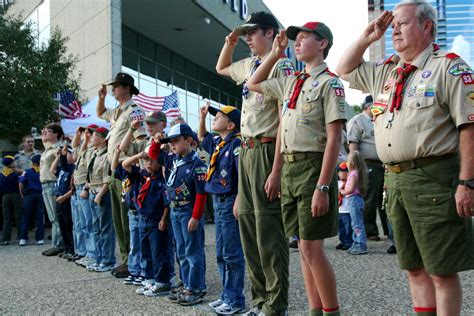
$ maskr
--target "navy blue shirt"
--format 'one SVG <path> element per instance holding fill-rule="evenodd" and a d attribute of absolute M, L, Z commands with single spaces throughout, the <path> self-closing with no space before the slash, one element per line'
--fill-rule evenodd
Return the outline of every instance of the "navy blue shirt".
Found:
<path fill-rule="evenodd" d="M 7 168 L 3 167 L 5 168 L 0 173 L 0 192 L 1 194 L 10 193 L 18 193 L 19 191 L 19 185 L 18 187 L 20 173 L 14 172 L 15 171 L 10 172 L 11 168 Z M 9 174 L 6 177 L 5 174 Z"/>
<path fill-rule="evenodd" d="M 136 166 L 132 166 L 131 172 L 127 174 L 132 185 L 138 185 L 138 189 L 136 192 L 136 197 L 138 197 L 141 188 L 146 182 L 149 177 L 151 182 L 149 190 L 142 204 L 141 209 L 136 202 L 137 209 L 140 214 L 146 216 L 146 217 L 156 221 L 160 221 L 162 217 L 165 208 L 168 207 L 168 201 L 166 197 L 164 179 L 160 171 L 151 176 L 147 171 Z"/>
<path fill-rule="evenodd" d="M 234 131 L 225 138 L 226 143 L 220 150 L 216 162 L 216 169 L 212 174 L 210 180 L 206 182 L 205 191 L 212 194 L 218 194 L 237 193 L 238 185 L 238 168 L 239 150 L 241 142 L 240 138 L 235 136 L 239 131 Z M 202 147 L 212 156 L 217 146 L 223 139 L 219 136 L 214 136 L 207 132 L 202 142 Z"/>
<path fill-rule="evenodd" d="M 42 185 L 41 185 L 39 172 L 37 172 L 34 168 L 30 168 L 30 169 L 25 170 L 19 179 L 19 182 L 23 184 L 24 188 L 23 189 L 23 195 L 42 193 Z"/>
<path fill-rule="evenodd" d="M 55 185 L 55 196 L 61 196 L 67 193 L 71 188 L 71 180 L 73 173 L 75 169 L 75 164 L 69 164 L 67 161 L 67 156 L 61 154 L 59 166 L 56 171 L 57 179 Z"/>
<path fill-rule="evenodd" d="M 136 201 L 135 202 L 136 195 L 139 189 L 140 183 L 136 181 L 133 184 L 130 180 L 128 172 L 123 168 L 120 162 L 114 172 L 114 177 L 122 181 L 122 197 L 126 206 L 130 209 L 137 210 Z"/>
<path fill-rule="evenodd" d="M 196 195 L 195 193 L 204 194 L 205 181 L 207 168 L 195 151 L 191 151 L 190 153 L 183 157 L 173 154 L 165 155 L 165 173 L 168 197 L 171 203 L 176 202 L 182 203 L 182 207 L 193 207 Z M 173 167 L 176 163 L 177 166 L 175 174 L 174 181 L 170 181 L 174 174 Z"/>

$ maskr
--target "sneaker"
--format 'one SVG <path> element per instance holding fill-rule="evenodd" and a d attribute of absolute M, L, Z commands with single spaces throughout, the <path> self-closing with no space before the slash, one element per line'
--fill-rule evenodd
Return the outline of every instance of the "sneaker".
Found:
<path fill-rule="evenodd" d="M 170 293 L 170 287 L 169 283 L 165 283 L 157 282 L 146 291 L 144 293 L 145 296 L 150 297 L 160 296 L 167 295 Z"/>
<path fill-rule="evenodd" d="M 250 310 L 245 313 L 244 314 L 244 315 L 249 316 L 258 316 L 260 313 L 260 309 L 258 307 L 254 307 L 250 309 Z"/>
<path fill-rule="evenodd" d="M 396 254 L 397 252 L 397 250 L 395 246 L 393 245 L 392 245 L 387 249 L 387 253 L 390 254 Z"/>
<path fill-rule="evenodd" d="M 117 278 L 125 278 L 130 274 L 128 270 L 128 265 L 124 264 L 117 267 L 112 274 Z"/>
<path fill-rule="evenodd" d="M 137 277 L 136 276 L 132 284 L 137 286 L 141 286 L 145 280 L 144 277 L 140 276 Z"/>
<path fill-rule="evenodd" d="M 352 255 L 359 255 L 368 254 L 367 249 L 365 245 L 363 246 L 364 245 L 354 243 L 353 245 L 347 252 Z"/>
<path fill-rule="evenodd" d="M 75 254 L 70 258 L 69 257 L 68 261 L 72 261 L 76 262 L 75 261 L 79 260 L 85 256 L 83 256 Z"/>
<path fill-rule="evenodd" d="M 188 290 L 183 293 L 184 295 L 178 299 L 177 303 L 183 306 L 189 306 L 198 304 L 203 302 L 202 294 L 201 291 L 196 291 Z"/>
<path fill-rule="evenodd" d="M 26 246 L 27 244 L 27 240 L 23 239 L 20 239 L 19 244 L 19 246 Z"/>
<path fill-rule="evenodd" d="M 96 267 L 98 267 L 98 264 L 95 262 L 92 263 L 87 265 L 86 266 L 86 270 L 90 272 L 94 272 Z"/>
<path fill-rule="evenodd" d="M 183 286 L 183 282 L 181 281 L 178 282 L 176 278 L 176 276 L 173 276 L 170 280 L 170 286 L 172 290 L 175 289 L 179 288 L 179 287 Z"/>
<path fill-rule="evenodd" d="M 136 278 L 135 276 L 130 275 L 122 281 L 123 284 L 128 285 L 133 285 Z"/>
<path fill-rule="evenodd" d="M 144 295 L 144 293 L 150 289 L 156 283 L 155 280 L 149 279 L 151 280 L 145 280 L 144 282 L 144 286 L 139 288 L 135 291 L 137 294 Z"/>
<path fill-rule="evenodd" d="M 341 250 L 344 246 L 344 244 L 342 243 L 340 243 L 335 247 L 337 250 Z"/>
<path fill-rule="evenodd" d="M 184 296 L 184 288 L 182 287 L 178 287 L 178 288 L 171 290 L 171 292 L 169 296 L 168 297 L 169 300 L 174 303 L 178 303 L 179 299 L 183 298 Z"/>
<path fill-rule="evenodd" d="M 41 240 L 36 241 L 36 245 L 44 245 L 44 240 L 43 239 Z"/>
<path fill-rule="evenodd" d="M 94 271 L 99 272 L 106 272 L 111 270 L 113 266 L 112 264 L 108 265 L 102 264 L 102 263 L 98 265 L 97 264 L 94 268 Z"/>
<path fill-rule="evenodd" d="M 215 301 L 209 303 L 208 306 L 213 309 L 215 309 L 224 303 L 221 299 L 219 299 Z"/>
<path fill-rule="evenodd" d="M 217 314 L 226 315 L 231 315 L 240 313 L 242 310 L 242 308 L 237 307 L 233 307 L 225 303 L 222 304 L 216 308 L 215 307 L 215 311 Z"/>
<path fill-rule="evenodd" d="M 9 241 L 2 241 L 1 243 L 0 241 L 0 245 L 9 245 Z"/>
<path fill-rule="evenodd" d="M 77 261 L 75 263 L 81 266 L 86 267 L 95 263 L 96 262 L 92 259 L 87 257 L 84 257 L 84 258 Z"/>
<path fill-rule="evenodd" d="M 64 249 L 62 249 L 64 248 L 54 247 L 42 252 L 42 255 L 47 256 L 56 256 L 61 253 L 63 253 Z"/>
<path fill-rule="evenodd" d="M 70 253 L 64 253 L 61 258 L 67 260 L 68 260 L 73 257 L 74 257 L 74 255 Z"/>

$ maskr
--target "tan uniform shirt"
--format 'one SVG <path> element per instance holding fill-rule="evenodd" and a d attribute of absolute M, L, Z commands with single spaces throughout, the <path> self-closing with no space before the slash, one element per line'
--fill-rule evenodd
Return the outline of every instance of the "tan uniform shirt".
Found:
<path fill-rule="evenodd" d="M 152 137 L 149 137 L 142 140 L 134 140 L 130 145 L 126 153 L 127 156 L 133 156 L 139 153 L 144 151 L 148 152 L 150 148 L 152 141 Z M 139 160 L 140 167 L 141 169 L 145 169 L 144 160 L 142 159 Z"/>
<path fill-rule="evenodd" d="M 364 112 L 362 112 L 351 119 L 347 124 L 347 140 L 354 143 L 358 144 L 358 151 L 360 152 L 364 159 L 379 160 L 376 149 L 375 142 L 374 129 L 374 125 L 372 119 L 369 115 Z"/>
<path fill-rule="evenodd" d="M 247 90 L 245 83 L 251 76 L 255 70 L 257 61 L 260 62 L 256 57 L 250 57 L 231 64 L 230 69 L 232 79 L 239 84 L 244 84 L 243 88 L 241 120 L 241 133 L 243 137 L 269 137 L 276 138 L 277 131 L 279 123 L 278 114 L 278 107 L 282 102 L 266 95 Z M 274 66 L 268 78 L 280 78 L 293 75 L 294 67 L 290 59 L 285 58 L 281 58 Z"/>
<path fill-rule="evenodd" d="M 89 160 L 93 150 L 90 146 L 85 150 L 81 152 L 80 151 L 80 147 L 76 147 L 78 148 L 75 148 L 77 160 L 76 161 L 76 168 L 74 172 L 74 185 L 81 185 L 86 183 L 88 169 L 87 168 L 87 161 Z"/>
<path fill-rule="evenodd" d="M 15 156 L 15 159 L 17 167 L 23 170 L 24 170 L 28 169 L 32 167 L 31 158 L 33 155 L 37 154 L 41 154 L 41 151 L 34 149 L 31 153 L 27 153 L 23 150 L 19 151 Z"/>
<path fill-rule="evenodd" d="M 131 99 L 122 106 L 118 108 L 114 109 L 107 109 L 100 117 L 111 123 L 108 139 L 108 159 L 111 164 L 116 144 L 120 143 L 129 129 L 132 118 L 140 118 L 141 115 L 143 120 L 145 114 L 141 108 L 135 104 L 133 100 Z M 122 152 L 119 158 L 119 162 L 123 161 L 127 156 Z"/>
<path fill-rule="evenodd" d="M 364 62 L 350 74 L 349 81 L 352 87 L 369 93 L 374 96 L 374 106 L 387 106 L 385 112 L 375 117 L 375 138 L 378 155 L 384 163 L 399 162 L 425 157 L 442 155 L 459 152 L 459 136 L 457 128 L 463 124 L 474 122 L 474 89 L 472 71 L 463 60 L 441 51 L 435 51 L 430 44 L 412 64 L 418 68 L 406 81 L 403 102 L 399 111 L 395 111 L 391 124 L 389 124 L 389 109 L 395 89 L 396 68 L 404 66 L 399 57 L 395 55 L 383 62 L 376 63 Z"/>
<path fill-rule="evenodd" d="M 59 141 L 54 144 L 49 144 L 49 143 L 45 145 L 45 150 L 41 156 L 40 165 L 40 182 L 43 183 L 52 181 L 56 181 L 57 179 L 56 175 L 50 171 L 51 166 L 53 163 L 56 157 L 55 155 L 61 147 L 61 142 Z"/>
<path fill-rule="evenodd" d="M 111 172 L 110 168 L 111 166 L 108 160 L 107 155 L 107 147 L 97 150 L 93 150 L 89 157 L 87 162 L 87 166 L 89 182 L 89 188 L 95 190 L 99 190 L 104 184 L 109 182 Z"/>
<path fill-rule="evenodd" d="M 284 100 L 282 112 L 281 131 L 281 152 L 288 154 L 303 152 L 324 152 L 327 141 L 326 124 L 339 120 L 346 121 L 346 102 L 345 102 L 343 85 L 337 77 L 327 71 L 327 65 L 323 63 L 311 71 L 310 77 L 305 80 L 297 101 L 295 109 L 289 109 L 288 104 L 293 93 L 298 76 L 293 76 L 284 78 L 270 79 L 261 83 L 262 91 L 270 97 Z"/>

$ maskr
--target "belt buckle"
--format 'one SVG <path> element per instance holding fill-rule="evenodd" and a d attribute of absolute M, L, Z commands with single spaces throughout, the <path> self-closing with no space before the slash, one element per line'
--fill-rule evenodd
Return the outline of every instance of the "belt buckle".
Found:
<path fill-rule="evenodd" d="M 394 165 L 390 165 L 390 169 L 389 167 L 390 172 L 394 173 L 398 173 L 397 174 L 402 172 L 402 169 L 400 164 L 396 164 Z"/>
<path fill-rule="evenodd" d="M 286 155 L 286 158 L 288 162 L 292 162 L 296 161 L 296 158 L 294 154 L 288 154 L 290 155 Z"/>

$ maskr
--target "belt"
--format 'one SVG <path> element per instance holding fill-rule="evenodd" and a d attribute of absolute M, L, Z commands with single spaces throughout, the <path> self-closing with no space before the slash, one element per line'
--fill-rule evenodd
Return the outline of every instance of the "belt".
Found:
<path fill-rule="evenodd" d="M 241 143 L 241 147 L 245 149 L 248 148 L 252 148 L 257 147 L 262 144 L 269 143 L 276 141 L 276 138 L 266 137 L 261 137 L 257 138 L 246 138 L 242 139 Z"/>
<path fill-rule="evenodd" d="M 382 165 L 382 162 L 380 160 L 366 159 L 365 158 L 365 162 L 368 164 Z"/>
<path fill-rule="evenodd" d="M 308 158 L 312 158 L 319 157 L 323 155 L 323 153 L 319 152 L 306 152 L 302 153 L 284 154 L 283 155 L 283 159 L 285 162 L 289 162 L 289 163 Z"/>
<path fill-rule="evenodd" d="M 445 154 L 447 155 L 437 156 L 425 157 L 417 159 L 402 162 L 396 163 L 387 163 L 386 166 L 389 172 L 396 173 L 400 173 L 409 170 L 415 169 L 419 167 L 423 167 L 431 164 L 435 162 L 445 160 L 455 156 L 457 154 Z"/>
<path fill-rule="evenodd" d="M 171 203 L 170 203 L 172 207 L 173 208 L 185 206 L 191 204 L 191 201 L 171 201 Z"/>

